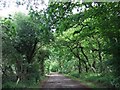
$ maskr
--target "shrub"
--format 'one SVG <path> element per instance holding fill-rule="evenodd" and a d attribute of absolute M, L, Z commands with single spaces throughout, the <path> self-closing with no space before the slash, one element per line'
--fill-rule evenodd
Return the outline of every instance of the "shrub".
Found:
<path fill-rule="evenodd" d="M 69 74 L 74 77 L 79 78 L 80 76 L 78 72 L 73 72 Z"/>

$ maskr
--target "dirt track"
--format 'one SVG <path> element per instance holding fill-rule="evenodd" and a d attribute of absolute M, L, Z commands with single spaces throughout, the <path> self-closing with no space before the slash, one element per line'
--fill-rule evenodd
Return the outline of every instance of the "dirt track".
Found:
<path fill-rule="evenodd" d="M 48 75 L 48 80 L 45 82 L 43 86 L 44 90 L 48 89 L 49 88 L 54 88 L 54 90 L 58 88 L 73 88 L 80 89 L 81 88 L 83 90 L 83 89 L 86 90 L 91 90 L 86 86 L 77 81 L 73 80 L 71 80 L 71 79 L 66 77 L 61 74 L 55 73 L 50 73 L 52 74 Z"/>

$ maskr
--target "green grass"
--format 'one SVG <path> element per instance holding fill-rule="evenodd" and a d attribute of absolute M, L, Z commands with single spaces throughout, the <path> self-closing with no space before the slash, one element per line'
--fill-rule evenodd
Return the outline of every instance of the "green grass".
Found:
<path fill-rule="evenodd" d="M 71 74 L 66 74 L 64 75 L 74 80 L 78 80 L 79 81 L 85 85 L 89 86 L 87 87 L 96 88 L 108 88 L 109 86 L 109 89 L 112 85 L 111 86 L 111 82 L 113 78 L 113 77 L 109 75 L 104 75 L 104 76 L 99 74 L 91 73 L 84 73 L 80 75 L 79 76 L 77 72 L 75 76 L 75 72 Z"/>
<path fill-rule="evenodd" d="M 40 80 L 36 82 L 37 81 L 31 80 L 23 82 L 19 82 L 17 85 L 16 82 L 10 82 L 12 81 L 7 82 L 2 85 L 3 88 L 34 88 L 32 89 L 36 88 L 40 88 L 43 80 L 45 80 L 46 77 L 44 76 L 42 76 Z"/>
<path fill-rule="evenodd" d="M 25 84 L 27 83 L 18 83 L 17 86 L 15 82 L 8 82 L 2 85 L 3 88 L 40 88 L 40 82 L 36 83 L 32 83 L 32 82 L 28 84 L 29 83 Z"/>
<path fill-rule="evenodd" d="M 67 75 L 69 74 L 64 74 L 65 76 L 71 78 L 73 80 L 81 81 L 79 82 L 91 88 L 98 88 L 98 86 L 91 82 L 89 82 L 83 79 L 77 78 L 73 76 Z"/>

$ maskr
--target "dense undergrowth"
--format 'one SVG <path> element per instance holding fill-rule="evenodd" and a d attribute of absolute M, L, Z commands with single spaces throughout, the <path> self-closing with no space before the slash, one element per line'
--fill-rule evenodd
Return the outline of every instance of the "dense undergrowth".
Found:
<path fill-rule="evenodd" d="M 83 73 L 79 75 L 77 72 L 75 72 L 73 73 L 65 74 L 65 76 L 69 77 L 75 80 L 77 80 L 84 84 L 85 85 L 86 85 L 92 88 L 115 88 L 114 83 L 114 77 L 110 74 L 106 73 L 108 74 L 103 75 L 98 73 L 99 74 L 95 73 Z"/>
<path fill-rule="evenodd" d="M 40 79 L 40 80 L 37 81 L 37 82 L 33 80 L 29 80 L 24 82 L 20 82 L 16 83 L 18 82 L 9 81 L 2 85 L 2 88 L 5 89 L 6 88 L 7 89 L 12 88 L 16 88 L 20 89 L 25 88 L 34 88 L 32 89 L 41 88 L 42 87 L 42 83 L 46 78 L 46 76 L 42 76 Z"/>

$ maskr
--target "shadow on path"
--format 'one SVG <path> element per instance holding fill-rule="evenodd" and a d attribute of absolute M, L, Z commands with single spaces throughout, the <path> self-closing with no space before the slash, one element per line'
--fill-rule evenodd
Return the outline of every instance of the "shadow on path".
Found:
<path fill-rule="evenodd" d="M 55 73 L 50 73 L 52 74 L 46 76 L 48 76 L 48 79 L 44 84 L 42 88 L 44 90 L 52 90 L 50 89 L 54 90 L 63 89 L 61 90 L 66 89 L 64 90 L 68 89 L 67 90 L 69 89 L 70 90 L 74 89 L 77 90 L 75 89 L 79 90 L 77 89 L 82 90 L 89 90 L 91 89 L 77 81 L 73 80 L 71 80 L 71 79 L 66 77 L 61 74 Z"/>

